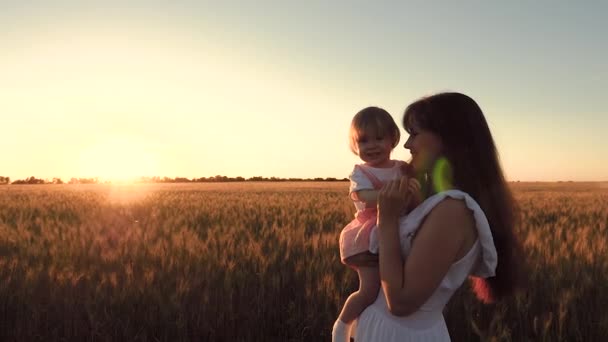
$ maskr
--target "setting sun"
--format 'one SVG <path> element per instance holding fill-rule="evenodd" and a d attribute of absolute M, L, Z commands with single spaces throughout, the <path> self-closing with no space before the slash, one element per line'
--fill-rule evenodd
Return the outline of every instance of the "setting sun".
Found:
<path fill-rule="evenodd" d="M 82 173 L 90 177 L 98 177 L 101 181 L 126 182 L 132 181 L 140 177 L 157 175 L 158 169 L 158 159 L 150 148 L 140 141 L 124 137 L 114 137 L 90 146 L 84 149 L 81 156 L 80 161 Z"/>

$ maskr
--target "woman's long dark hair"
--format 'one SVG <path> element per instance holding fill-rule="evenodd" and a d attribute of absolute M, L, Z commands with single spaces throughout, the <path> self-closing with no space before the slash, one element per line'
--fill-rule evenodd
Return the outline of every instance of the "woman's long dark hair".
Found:
<path fill-rule="evenodd" d="M 409 105 L 405 111 L 403 123 L 408 134 L 414 125 L 420 129 L 431 131 L 440 137 L 443 146 L 442 154 L 448 161 L 451 171 L 451 182 L 454 187 L 467 193 L 478 202 L 489 222 L 498 256 L 498 263 L 495 276 L 486 279 L 471 277 L 473 289 L 479 299 L 487 303 L 498 300 L 512 294 L 522 283 L 522 264 L 523 260 L 522 249 L 514 230 L 519 224 L 519 213 L 516 203 L 508 186 L 501 168 L 495 144 L 482 111 L 474 100 L 462 93 L 442 93 L 423 98 Z"/>

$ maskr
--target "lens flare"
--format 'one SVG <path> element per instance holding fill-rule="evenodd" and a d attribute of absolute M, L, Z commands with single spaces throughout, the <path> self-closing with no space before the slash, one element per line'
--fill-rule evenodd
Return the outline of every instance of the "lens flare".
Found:
<path fill-rule="evenodd" d="M 432 180 L 434 189 L 436 193 L 448 190 L 453 188 L 452 183 L 452 170 L 451 166 L 449 162 L 445 157 L 440 157 L 435 163 L 432 174 Z"/>

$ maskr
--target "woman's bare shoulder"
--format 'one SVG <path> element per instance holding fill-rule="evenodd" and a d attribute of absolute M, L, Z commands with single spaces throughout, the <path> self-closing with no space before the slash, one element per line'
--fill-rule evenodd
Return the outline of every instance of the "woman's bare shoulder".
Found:
<path fill-rule="evenodd" d="M 463 249 L 468 250 L 475 240 L 477 236 L 477 231 L 475 227 L 475 219 L 472 212 L 467 206 L 464 200 L 456 199 L 447 197 L 440 202 L 430 211 L 426 220 L 420 228 L 423 229 L 427 228 L 432 230 L 437 229 L 441 230 L 440 234 L 449 236 L 462 244 Z"/>

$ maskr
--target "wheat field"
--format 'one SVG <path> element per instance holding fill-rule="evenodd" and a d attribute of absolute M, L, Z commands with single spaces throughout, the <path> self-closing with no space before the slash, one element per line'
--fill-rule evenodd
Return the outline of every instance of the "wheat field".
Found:
<path fill-rule="evenodd" d="M 347 197 L 347 182 L 297 183 L 162 184 L 152 185 L 41 185 L 0 187 L 0 341 L 330 341 L 330 330 L 344 300 L 357 286 L 356 273 L 340 264 L 337 243 L 341 227 L 352 219 L 355 209 Z M 491 305 L 479 304 L 465 285 L 452 299 L 444 313 L 453 341 L 602 341 L 608 337 L 608 187 L 605 183 L 512 183 L 512 187 L 523 214 L 523 225 L 517 229 L 528 256 L 529 282 L 525 291 L 505 302 Z"/>

